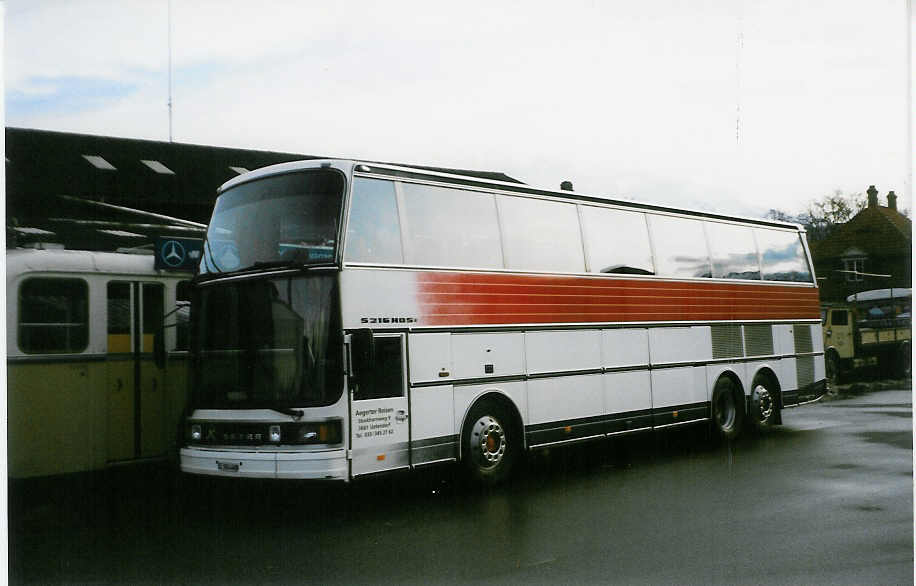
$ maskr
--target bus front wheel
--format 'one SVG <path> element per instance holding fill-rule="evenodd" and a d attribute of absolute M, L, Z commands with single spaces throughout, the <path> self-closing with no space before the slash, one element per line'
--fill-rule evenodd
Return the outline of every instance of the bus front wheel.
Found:
<path fill-rule="evenodd" d="M 514 428 L 514 420 L 508 410 L 495 401 L 485 400 L 475 405 L 468 414 L 463 434 L 463 461 L 472 480 L 487 486 L 494 486 L 507 480 L 522 448 L 520 436 Z"/>
<path fill-rule="evenodd" d="M 714 389 L 712 401 L 712 418 L 715 430 L 721 438 L 730 440 L 735 438 L 740 434 L 742 426 L 744 413 L 739 398 L 738 388 L 731 379 L 723 376 L 717 383 Z"/>

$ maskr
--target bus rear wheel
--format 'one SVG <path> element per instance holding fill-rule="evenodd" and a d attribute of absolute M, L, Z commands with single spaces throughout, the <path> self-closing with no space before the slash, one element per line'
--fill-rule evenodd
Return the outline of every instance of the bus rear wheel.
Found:
<path fill-rule="evenodd" d="M 752 386 L 751 403 L 751 418 L 755 427 L 759 430 L 764 430 L 769 428 L 779 422 L 779 415 L 778 392 L 775 384 L 770 377 L 759 373 L 755 378 Z"/>
<path fill-rule="evenodd" d="M 475 405 L 470 411 L 466 421 L 462 438 L 463 444 L 463 462 L 472 480 L 486 486 L 495 486 L 507 480 L 521 451 L 521 440 L 518 433 L 514 428 L 514 421 L 507 409 L 494 401 L 485 400 Z"/>
<path fill-rule="evenodd" d="M 719 437 L 730 440 L 738 437 L 742 428 L 744 411 L 739 400 L 738 388 L 732 380 L 726 377 L 721 377 L 713 390 L 712 407 L 712 419 L 715 430 Z"/>

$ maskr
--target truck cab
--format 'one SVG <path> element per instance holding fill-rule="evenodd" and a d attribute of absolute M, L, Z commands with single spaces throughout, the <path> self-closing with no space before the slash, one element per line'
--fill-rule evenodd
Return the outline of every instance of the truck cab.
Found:
<path fill-rule="evenodd" d="M 896 288 L 867 291 L 848 296 L 845 303 L 828 304 L 822 305 L 822 319 L 827 377 L 836 382 L 848 371 L 870 366 L 880 366 L 883 375 L 911 376 L 911 289 Z"/>

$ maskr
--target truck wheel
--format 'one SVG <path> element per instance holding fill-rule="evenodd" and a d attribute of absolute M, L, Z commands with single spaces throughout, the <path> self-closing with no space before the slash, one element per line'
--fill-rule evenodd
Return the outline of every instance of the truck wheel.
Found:
<path fill-rule="evenodd" d="M 737 388 L 733 381 L 727 377 L 722 377 L 716 384 L 713 392 L 712 405 L 712 419 L 715 430 L 721 438 L 730 440 L 738 437 L 741 431 L 744 413 Z"/>
<path fill-rule="evenodd" d="M 898 350 L 897 363 L 897 375 L 901 378 L 908 378 L 911 376 L 912 354 L 911 346 L 909 342 L 902 342 Z"/>
<path fill-rule="evenodd" d="M 471 410 L 466 421 L 462 438 L 464 454 L 463 461 L 472 480 L 487 486 L 494 486 L 503 482 L 508 478 L 515 463 L 521 452 L 522 444 L 519 432 L 514 429 L 514 420 L 506 409 L 496 401 L 484 400 L 475 405 Z"/>
<path fill-rule="evenodd" d="M 832 388 L 841 383 L 841 369 L 839 356 L 835 351 L 831 350 L 825 355 L 825 363 L 826 377 L 829 384 Z"/>

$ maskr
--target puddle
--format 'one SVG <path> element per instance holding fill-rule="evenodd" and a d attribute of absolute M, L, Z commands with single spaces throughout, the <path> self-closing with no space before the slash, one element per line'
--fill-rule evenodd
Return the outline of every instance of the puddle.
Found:
<path fill-rule="evenodd" d="M 899 432 L 885 431 L 875 431 L 871 432 L 862 432 L 855 435 L 871 443 L 879 443 L 909 450 L 913 449 L 913 437 L 910 431 Z"/>

